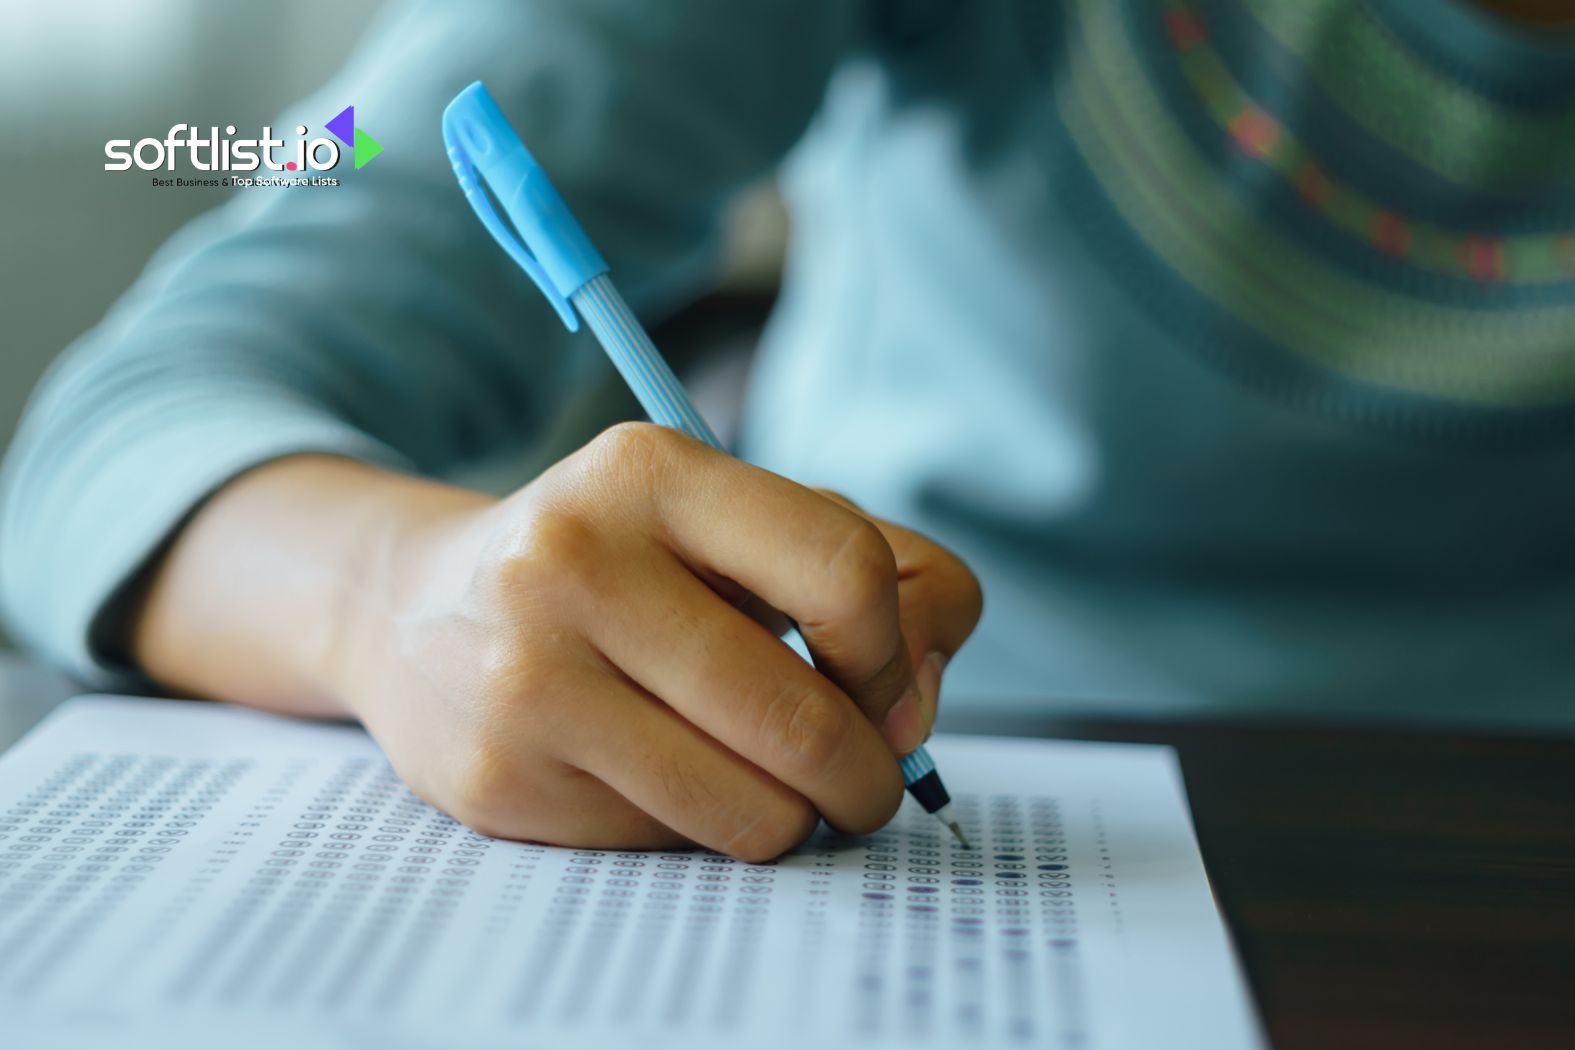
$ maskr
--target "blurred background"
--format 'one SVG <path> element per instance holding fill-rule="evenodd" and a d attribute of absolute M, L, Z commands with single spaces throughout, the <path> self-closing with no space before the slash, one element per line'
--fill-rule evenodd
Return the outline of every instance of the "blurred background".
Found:
<path fill-rule="evenodd" d="M 261 124 L 332 74 L 377 8 L 381 0 L 270 0 L 266 3 L 222 3 L 209 0 L 0 0 L 0 140 L 8 144 L 6 162 L 0 165 L 0 315 L 6 322 L 0 358 L 0 449 L 8 443 L 28 394 L 53 356 L 97 320 L 139 272 L 152 251 L 183 222 L 227 198 L 228 190 L 159 191 L 143 179 L 118 178 L 102 169 L 106 139 L 160 133 L 175 122 Z"/>
<path fill-rule="evenodd" d="M 53 356 L 94 323 L 137 275 L 151 254 L 178 226 L 230 196 L 226 189 L 163 190 L 103 171 L 103 143 L 110 138 L 161 135 L 172 123 L 263 125 L 291 102 L 320 86 L 339 66 L 385 0 L 270 0 L 258 4 L 215 0 L 0 0 L 0 137 L 10 148 L 0 171 L 0 314 L 6 329 L 0 348 L 0 453 L 8 444 L 29 393 Z M 747 197 L 733 225 L 728 288 L 707 308 L 670 325 L 664 346 L 701 364 L 695 395 L 719 431 L 727 431 L 748 356 L 735 351 L 764 313 L 777 276 L 785 221 L 769 187 Z"/>
<path fill-rule="evenodd" d="M 0 315 L 6 318 L 6 340 L 0 360 L 0 438 L 8 438 L 28 392 L 53 354 L 94 322 L 140 270 L 152 250 L 185 220 L 228 197 L 223 189 L 161 192 L 142 179 L 119 178 L 103 171 L 103 144 L 108 138 L 159 134 L 176 122 L 261 124 L 332 74 L 381 0 L 271 0 L 266 4 L 216 3 L 211 0 L 0 0 L 0 133 L 10 149 L 0 172 L 3 208 L 0 212 Z"/>

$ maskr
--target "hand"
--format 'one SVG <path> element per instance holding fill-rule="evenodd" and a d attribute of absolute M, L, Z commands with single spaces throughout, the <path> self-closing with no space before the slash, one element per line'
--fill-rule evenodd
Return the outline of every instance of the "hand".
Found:
<path fill-rule="evenodd" d="M 353 584 L 342 586 L 335 640 L 316 649 L 312 679 L 362 719 L 414 792 L 488 835 L 584 847 L 659 847 L 697 843 L 753 861 L 774 857 L 808 836 L 820 817 L 851 833 L 883 826 L 902 800 L 896 755 L 918 747 L 933 725 L 941 666 L 969 635 L 981 611 L 978 583 L 957 558 L 912 532 L 867 518 L 845 500 L 796 485 L 662 427 L 628 424 L 615 427 L 503 502 L 338 461 L 310 460 L 312 468 L 340 474 L 323 491 L 370 489 L 382 530 L 362 537 Z M 811 668 L 774 635 L 785 614 L 797 621 L 817 660 Z M 148 611 L 156 619 L 161 599 L 157 586 Z M 284 491 L 282 477 L 261 480 Z"/>

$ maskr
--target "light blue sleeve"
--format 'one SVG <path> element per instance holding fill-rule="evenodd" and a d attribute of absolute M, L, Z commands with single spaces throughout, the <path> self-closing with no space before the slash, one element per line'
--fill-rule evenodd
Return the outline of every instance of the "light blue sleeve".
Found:
<path fill-rule="evenodd" d="M 553 407 L 603 367 L 585 344 L 574 346 L 540 295 L 487 237 L 457 189 L 441 143 L 440 114 L 447 101 L 472 79 L 483 78 L 602 250 L 634 308 L 648 319 L 677 307 L 712 277 L 719 214 L 730 192 L 769 169 L 798 138 L 818 105 L 829 72 L 854 37 L 857 5 L 847 0 L 536 0 L 435 1 L 399 6 L 384 15 L 340 75 L 274 123 L 317 128 L 348 105 L 385 151 L 359 172 L 341 161 L 339 188 L 251 189 L 176 235 L 106 318 L 65 353 L 35 393 L 0 476 L 0 599 L 10 628 L 25 644 L 82 677 L 104 683 L 133 673 L 116 659 L 128 585 L 201 502 L 230 478 L 264 461 L 302 451 L 335 453 L 439 475 L 481 455 L 530 441 Z"/>

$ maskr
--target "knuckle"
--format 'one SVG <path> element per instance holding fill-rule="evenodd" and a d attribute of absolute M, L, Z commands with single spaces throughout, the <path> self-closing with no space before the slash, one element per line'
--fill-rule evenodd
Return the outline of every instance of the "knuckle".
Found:
<path fill-rule="evenodd" d="M 896 592 L 898 569 L 894 552 L 877 527 L 865 518 L 853 518 L 842 542 L 827 563 L 832 592 L 840 596 L 844 606 L 861 611 L 877 609 L 893 599 Z"/>
<path fill-rule="evenodd" d="M 721 804 L 721 800 L 712 785 L 694 769 L 682 761 L 678 756 L 663 754 L 655 759 L 654 773 L 664 795 L 681 811 L 708 810 Z"/>
<path fill-rule="evenodd" d="M 529 790 L 515 757 L 509 750 L 484 741 L 477 745 L 455 779 L 448 804 L 443 807 L 451 816 L 480 833 L 502 838 L 520 837 L 522 833 L 522 813 L 528 809 Z"/>
<path fill-rule="evenodd" d="M 622 422 L 607 428 L 553 472 L 552 480 L 541 488 L 554 494 L 561 502 L 612 525 L 649 524 L 655 503 L 651 494 L 662 491 L 673 482 L 674 473 L 684 464 L 681 458 L 693 440 L 671 428 L 644 422 Z"/>
<path fill-rule="evenodd" d="M 786 853 L 807 839 L 813 832 L 819 821 L 819 815 L 807 801 L 799 800 L 785 803 L 769 811 L 763 810 L 748 819 L 732 832 L 722 846 L 722 852 L 745 861 L 759 863 L 772 860 Z"/>
<path fill-rule="evenodd" d="M 587 447 L 591 468 L 599 472 L 617 475 L 632 472 L 638 476 L 643 476 L 656 468 L 675 446 L 676 432 L 670 428 L 647 422 L 626 421 L 615 424 L 600 433 Z"/>
<path fill-rule="evenodd" d="M 505 582 L 519 588 L 518 593 L 531 594 L 563 580 L 582 585 L 597 578 L 605 561 L 602 554 L 603 540 L 595 524 L 586 516 L 570 508 L 550 507 L 539 511 L 518 534 L 504 561 Z"/>
<path fill-rule="evenodd" d="M 813 776 L 817 778 L 825 775 L 833 766 L 842 748 L 844 736 L 848 729 L 848 715 L 836 702 L 817 693 L 794 689 L 782 691 L 769 712 L 766 724 L 774 728 L 777 742 L 790 766 L 788 772 L 795 777 Z"/>
<path fill-rule="evenodd" d="M 573 690 L 560 662 L 529 656 L 515 643 L 499 642 L 481 648 L 476 671 L 481 691 L 470 706 L 469 725 L 459 740 L 459 752 L 440 807 L 460 822 L 484 834 L 502 838 L 526 838 L 548 808 L 544 804 L 549 786 L 542 769 L 557 766 L 539 746 L 552 739 L 567 711 L 572 710 Z"/>

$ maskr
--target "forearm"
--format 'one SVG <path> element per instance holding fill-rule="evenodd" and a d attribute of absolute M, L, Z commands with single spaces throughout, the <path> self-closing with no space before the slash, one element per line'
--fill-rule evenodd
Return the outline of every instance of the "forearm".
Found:
<path fill-rule="evenodd" d="M 293 456 L 248 472 L 217 493 L 188 523 L 156 568 L 132 629 L 131 647 L 138 664 L 154 679 L 181 692 L 233 701 L 280 712 L 328 717 L 356 715 L 356 699 L 377 659 L 378 640 L 407 603 L 415 575 L 408 570 L 431 549 L 427 539 L 451 521 L 492 501 L 485 495 L 328 456 Z"/>

